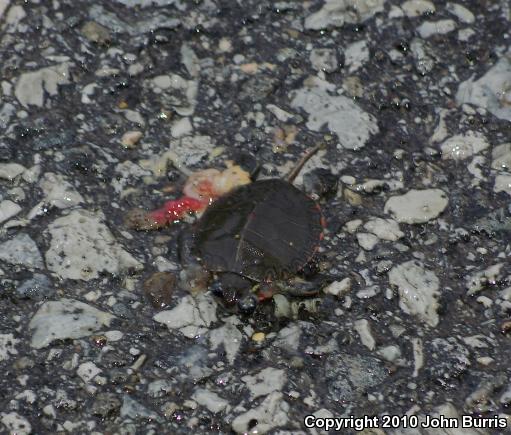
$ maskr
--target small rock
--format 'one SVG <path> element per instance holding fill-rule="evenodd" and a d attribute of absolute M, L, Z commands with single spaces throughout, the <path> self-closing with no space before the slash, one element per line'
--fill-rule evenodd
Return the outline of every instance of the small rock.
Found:
<path fill-rule="evenodd" d="M 292 353 L 297 352 L 300 343 L 300 339 L 302 332 L 302 328 L 305 329 L 306 325 L 311 325 L 306 322 L 294 322 L 283 328 L 278 333 L 276 338 L 273 342 L 273 346 L 280 348 L 286 351 Z"/>
<path fill-rule="evenodd" d="M 497 146 L 493 149 L 492 154 L 492 162 L 491 167 L 497 170 L 511 172 L 511 143 L 505 143 Z"/>
<path fill-rule="evenodd" d="M 210 411 L 215 414 L 223 411 L 229 407 L 229 402 L 221 397 L 217 394 L 203 388 L 197 388 L 191 398 L 196 401 L 200 405 L 206 407 Z"/>
<path fill-rule="evenodd" d="M 487 268 L 473 273 L 467 276 L 466 279 L 467 294 L 472 295 L 479 292 L 484 289 L 496 285 L 498 281 L 503 278 L 503 263 L 497 263 L 487 267 Z"/>
<path fill-rule="evenodd" d="M 16 145 L 14 141 L 7 138 L 3 138 L 0 142 L 0 162 L 7 162 L 15 159 L 16 155 L 17 149 Z M 7 129 L 7 124 L 1 125 L 4 120 L 2 111 L 0 108 L 0 128 Z"/>
<path fill-rule="evenodd" d="M 354 356 L 347 354 L 332 353 L 327 359 L 324 370 L 328 391 L 328 395 L 329 399 L 337 402 L 343 401 L 356 401 L 360 394 L 364 394 L 370 388 L 375 387 L 384 381 L 388 376 L 388 372 L 382 362 L 378 358 L 359 356 Z"/>
<path fill-rule="evenodd" d="M 0 334 L 0 362 L 4 361 L 8 359 L 13 355 L 19 354 L 15 347 L 20 340 L 16 339 L 12 333 L 6 334 Z"/>
<path fill-rule="evenodd" d="M 263 342 L 265 340 L 266 336 L 266 334 L 262 332 L 257 332 L 253 334 L 252 337 L 251 337 L 254 342 L 259 343 Z"/>
<path fill-rule="evenodd" d="M 23 173 L 26 169 L 25 167 L 19 164 L 15 163 L 0 163 L 0 179 L 4 179 L 9 181 L 13 181 L 17 176 Z"/>
<path fill-rule="evenodd" d="M 40 300 L 47 299 L 51 297 L 55 294 L 55 290 L 50 279 L 46 275 L 35 273 L 32 278 L 24 281 L 15 289 L 20 298 L 36 300 Z"/>
<path fill-rule="evenodd" d="M 137 125 L 137 128 L 141 128 L 145 126 L 145 120 L 141 113 L 137 111 L 129 109 L 124 109 L 122 112 L 125 118 L 132 123 Z"/>
<path fill-rule="evenodd" d="M 164 397 L 172 393 L 174 389 L 173 383 L 167 380 L 159 379 L 161 380 L 156 380 L 152 382 L 148 385 L 147 391 L 149 396 L 153 398 L 159 398 Z"/>
<path fill-rule="evenodd" d="M 77 375 L 86 383 L 91 381 L 94 377 L 100 373 L 101 373 L 101 369 L 96 366 L 93 362 L 89 361 L 84 363 L 81 363 L 77 370 Z"/>
<path fill-rule="evenodd" d="M 15 412 L 2 412 L 0 415 L 0 420 L 7 429 L 11 435 L 29 435 L 32 431 L 32 427 L 28 420 L 24 417 Z"/>
<path fill-rule="evenodd" d="M 463 160 L 489 147 L 489 144 L 484 135 L 477 132 L 470 131 L 462 135 L 457 135 L 449 138 L 442 143 L 440 147 L 442 152 L 442 158 L 444 159 Z"/>
<path fill-rule="evenodd" d="M 318 71 L 324 71 L 328 73 L 331 73 L 337 70 L 338 66 L 338 61 L 336 51 L 333 49 L 321 48 L 311 50 L 310 57 L 310 61 L 314 69 Z"/>
<path fill-rule="evenodd" d="M 291 315 L 291 305 L 288 300 L 284 295 L 280 294 L 276 294 L 272 297 L 274 304 L 274 313 L 277 318 L 289 318 Z"/>
<path fill-rule="evenodd" d="M 148 81 L 148 85 L 153 89 L 153 92 L 160 96 L 164 103 L 169 105 L 181 116 L 189 116 L 194 113 L 198 91 L 198 81 L 194 80 L 187 80 L 176 74 L 156 76 L 151 80 Z"/>
<path fill-rule="evenodd" d="M 175 155 L 174 162 L 179 169 L 182 165 L 186 168 L 194 166 L 206 159 L 213 150 L 214 144 L 209 136 L 187 136 L 182 138 L 171 141 L 169 150 Z"/>
<path fill-rule="evenodd" d="M 355 331 L 359 334 L 362 344 L 372 351 L 376 347 L 376 343 L 371 331 L 369 322 L 365 319 L 360 319 L 354 322 L 354 327 Z"/>
<path fill-rule="evenodd" d="M 390 241 L 396 241 L 404 236 L 404 232 L 400 231 L 398 223 L 392 219 L 372 218 L 365 225 L 364 223 L 364 228 L 371 233 L 375 235 L 380 239 Z"/>
<path fill-rule="evenodd" d="M 167 272 L 156 272 L 144 282 L 143 287 L 145 295 L 149 300 L 155 309 L 160 309 L 164 308 L 170 304 L 172 300 L 172 295 L 176 286 L 177 280 L 176 276 L 174 274 Z"/>
<path fill-rule="evenodd" d="M 423 0 L 406 0 L 401 6 L 406 15 L 411 18 L 423 15 L 430 14 L 434 13 L 436 9 L 434 5 L 431 1 Z"/>
<path fill-rule="evenodd" d="M 425 269 L 419 262 L 413 260 L 401 264 L 391 269 L 388 275 L 390 284 L 398 288 L 400 300 L 399 303 L 400 308 L 407 314 L 416 315 L 423 321 L 433 327 L 439 323 L 438 310 L 439 281 L 434 272 Z"/>
<path fill-rule="evenodd" d="M 118 412 L 121 406 L 121 402 L 118 398 L 115 393 L 110 393 L 100 392 L 96 397 L 91 407 L 91 413 L 104 419 L 115 416 Z"/>
<path fill-rule="evenodd" d="M 378 355 L 382 356 L 385 360 L 390 362 L 394 362 L 401 357 L 401 351 L 399 347 L 395 345 L 390 345 L 383 348 L 382 348 L 377 351 Z"/>
<path fill-rule="evenodd" d="M 5 221 L 18 214 L 22 209 L 19 205 L 9 200 L 5 200 L 0 202 L 0 223 L 1 223 Z"/>
<path fill-rule="evenodd" d="M 191 77 L 195 78 L 199 76 L 201 67 L 199 59 L 194 51 L 190 45 L 184 42 L 180 51 L 182 64 L 184 65 L 188 73 Z"/>
<path fill-rule="evenodd" d="M 187 117 L 186 117 L 179 120 L 174 123 L 173 124 L 171 128 L 171 136 L 175 138 L 179 138 L 191 134 L 193 130 L 193 128 L 189 118 Z"/>
<path fill-rule="evenodd" d="M 141 419 L 147 419 L 154 420 L 158 422 L 162 421 L 161 417 L 155 412 L 149 409 L 133 399 L 126 394 L 123 399 L 123 403 L 120 412 L 120 416 L 124 418 L 130 418 L 134 420 Z"/>
<path fill-rule="evenodd" d="M 98 277 L 100 272 L 104 271 L 117 274 L 130 269 L 141 269 L 142 265 L 118 243 L 108 227 L 103 222 L 103 215 L 80 209 L 75 209 L 65 216 L 58 218 L 48 226 L 47 232 L 51 237 L 50 246 L 45 255 L 47 265 L 49 269 L 55 272 L 62 278 L 77 279 L 88 281 Z"/>
<path fill-rule="evenodd" d="M 322 8 L 318 11 L 306 17 L 304 24 L 306 29 L 315 30 L 319 30 L 334 27 L 341 27 L 346 23 L 357 24 L 362 23 L 384 9 L 385 0 L 326 0 Z"/>
<path fill-rule="evenodd" d="M 250 392 L 252 400 L 262 396 L 265 396 L 275 391 L 281 391 L 287 381 L 287 377 L 284 370 L 269 367 L 262 370 L 255 375 L 248 375 L 241 378 L 241 379 L 246 385 Z"/>
<path fill-rule="evenodd" d="M 0 259 L 10 264 L 17 265 L 21 265 L 31 269 L 33 268 L 40 269 L 44 267 L 43 259 L 35 242 L 30 236 L 24 233 L 20 233 L 12 239 L 5 242 L 0 245 Z"/>
<path fill-rule="evenodd" d="M 253 433 L 254 430 L 259 434 L 264 434 L 279 426 L 285 426 L 288 422 L 289 404 L 283 400 L 283 394 L 280 392 L 273 392 L 265 398 L 263 402 L 258 406 L 236 417 L 232 422 L 232 429 L 239 434 Z"/>
<path fill-rule="evenodd" d="M 111 40 L 110 32 L 107 28 L 93 21 L 88 21 L 81 27 L 81 33 L 90 41 L 96 43 L 100 45 L 108 45 Z"/>
<path fill-rule="evenodd" d="M 270 113 L 271 112 L 279 121 L 286 123 L 284 122 L 287 122 L 293 118 L 293 114 L 292 114 L 273 104 L 268 104 L 266 107 Z"/>
<path fill-rule="evenodd" d="M 42 107 L 45 99 L 45 95 L 53 96 L 58 94 L 58 86 L 70 83 L 69 65 L 67 62 L 56 65 L 40 69 L 36 71 L 23 73 L 19 78 L 15 87 L 15 95 L 19 102 L 25 107 L 32 105 Z"/>
<path fill-rule="evenodd" d="M 50 345 L 54 340 L 73 339 L 88 336 L 105 326 L 109 326 L 111 321 L 115 318 L 111 314 L 103 312 L 85 303 L 72 299 L 63 298 L 62 300 L 45 302 L 33 317 L 29 324 L 29 329 L 35 329 L 32 337 L 31 344 L 33 348 L 40 349 Z"/>
<path fill-rule="evenodd" d="M 445 192 L 439 189 L 435 189 L 417 190 L 413 189 L 403 195 L 390 197 L 387 201 L 384 208 L 385 213 L 391 213 L 398 222 L 411 224 L 424 223 L 439 216 L 447 206 L 448 200 Z"/>
<path fill-rule="evenodd" d="M 129 309 L 125 304 L 121 302 L 116 302 L 112 307 L 112 311 L 115 315 L 126 319 L 126 318 L 130 318 L 130 314 L 131 314 Z"/>
<path fill-rule="evenodd" d="M 499 192 L 505 192 L 510 195 L 511 195 L 511 174 L 507 175 L 507 174 L 496 175 L 495 180 L 494 191 L 498 193 Z"/>
<path fill-rule="evenodd" d="M 234 317 L 232 318 L 225 319 L 225 324 L 219 328 L 212 330 L 209 334 L 209 338 L 212 350 L 216 350 L 221 344 L 224 348 L 226 357 L 229 363 L 233 364 L 237 356 L 242 343 L 243 336 L 235 325 L 237 319 Z"/>
<path fill-rule="evenodd" d="M 418 72 L 422 75 L 426 75 L 427 73 L 431 72 L 435 65 L 435 59 L 431 56 L 429 47 L 425 43 L 425 41 L 419 38 L 414 38 L 410 45 L 410 50 L 414 56 L 415 66 Z M 434 134 L 432 139 L 436 136 L 437 138 L 441 131 L 436 131 Z M 441 119 L 441 124 L 443 121 Z"/>
<path fill-rule="evenodd" d="M 237 96 L 242 100 L 248 100 L 254 103 L 264 100 L 265 98 L 273 92 L 277 84 L 277 80 L 270 76 L 263 74 L 258 74 L 251 77 L 244 82 Z"/>
<path fill-rule="evenodd" d="M 143 132 L 134 130 L 132 131 L 128 131 L 124 133 L 121 139 L 121 144 L 126 148 L 130 149 L 134 147 L 140 140 L 143 136 Z"/>
<path fill-rule="evenodd" d="M 335 295 L 333 296 L 341 297 L 348 293 L 351 289 L 351 279 L 349 278 L 344 278 L 343 280 L 339 281 L 335 281 L 330 284 L 323 289 L 324 293 Z"/>
<path fill-rule="evenodd" d="M 39 183 L 39 185 L 45 196 L 44 200 L 35 207 L 41 207 L 44 208 L 44 206 L 56 207 L 60 209 L 64 209 L 72 207 L 84 202 L 83 197 L 77 192 L 72 184 L 62 174 L 48 173 L 44 174 Z M 35 213 L 35 208 L 30 213 L 31 214 Z"/>
<path fill-rule="evenodd" d="M 225 37 L 224 37 L 220 39 L 218 46 L 219 51 L 222 53 L 227 53 L 232 51 L 232 44 L 231 40 Z"/>
<path fill-rule="evenodd" d="M 350 233 L 354 233 L 360 226 L 363 222 L 361 219 L 355 219 L 345 223 L 344 227 L 347 232 Z"/>
<path fill-rule="evenodd" d="M 473 104 L 487 110 L 495 116 L 506 121 L 511 121 L 511 96 L 508 89 L 511 78 L 511 62 L 508 57 L 504 55 L 498 61 L 495 65 L 491 68 L 479 79 L 474 81 L 472 77 L 461 83 L 456 94 L 456 101 L 459 106 L 465 103 Z"/>
<path fill-rule="evenodd" d="M 431 36 L 436 35 L 443 35 L 451 32 L 455 30 L 457 26 L 455 21 L 448 19 L 444 19 L 433 22 L 431 21 L 425 22 L 418 27 L 417 30 L 420 36 L 425 39 Z"/>
<path fill-rule="evenodd" d="M 370 54 L 369 49 L 365 40 L 361 40 L 349 45 L 344 53 L 345 59 L 345 64 L 348 68 L 348 72 L 352 73 L 356 71 L 366 63 L 369 59 Z"/>
<path fill-rule="evenodd" d="M 308 80 L 305 87 L 291 93 L 291 107 L 300 108 L 307 112 L 309 116 L 306 126 L 312 131 L 321 131 L 327 123 L 329 129 L 338 136 L 339 147 L 354 150 L 362 148 L 372 135 L 379 132 L 377 121 L 374 116 L 364 111 L 350 98 L 340 95 L 331 95 L 326 91 L 334 90 L 335 86 L 316 78 Z"/>
<path fill-rule="evenodd" d="M 216 313 L 216 303 L 210 294 L 201 294 L 196 299 L 191 296 L 186 296 L 181 299 L 176 307 L 170 310 L 162 311 L 156 314 L 153 318 L 157 322 L 165 324 L 170 330 L 177 329 L 181 331 L 186 337 L 192 338 L 198 335 L 205 333 L 210 325 L 217 320 Z"/>
<path fill-rule="evenodd" d="M 376 245 L 379 241 L 378 237 L 372 234 L 368 233 L 357 233 L 356 235 L 358 243 L 364 250 L 371 251 Z"/>
<path fill-rule="evenodd" d="M 465 7 L 456 3 L 452 3 L 448 2 L 446 6 L 446 10 L 457 17 L 460 21 L 466 24 L 471 24 L 475 22 L 475 17 L 473 13 Z"/>

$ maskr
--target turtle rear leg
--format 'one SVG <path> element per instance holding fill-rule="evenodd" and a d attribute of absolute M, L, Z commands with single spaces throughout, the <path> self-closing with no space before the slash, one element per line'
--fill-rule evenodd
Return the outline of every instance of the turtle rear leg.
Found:
<path fill-rule="evenodd" d="M 323 286 L 322 283 L 317 280 L 311 281 L 307 281 L 297 277 L 285 281 L 273 283 L 273 286 L 277 289 L 276 293 L 280 293 L 297 297 L 308 297 L 317 295 L 320 291 Z"/>

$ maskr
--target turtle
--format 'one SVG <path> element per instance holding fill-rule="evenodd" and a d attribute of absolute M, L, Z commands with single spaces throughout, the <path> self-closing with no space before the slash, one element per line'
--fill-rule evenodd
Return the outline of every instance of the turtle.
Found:
<path fill-rule="evenodd" d="M 211 272 L 216 277 L 208 288 L 225 299 L 239 302 L 242 311 L 250 311 L 257 305 L 257 301 L 269 298 L 277 291 L 300 296 L 315 295 L 322 283 L 300 279 L 298 274 L 308 268 L 313 269 L 315 255 L 322 239 L 325 223 L 318 203 L 292 184 L 294 180 L 304 165 L 322 146 L 318 144 L 305 154 L 286 177 L 257 180 L 257 167 L 251 176 L 254 181 L 245 183 L 219 196 L 208 196 L 196 198 L 186 196 L 167 202 L 161 207 L 148 213 L 138 208 L 128 214 L 127 225 L 138 230 L 152 230 L 179 220 L 191 212 L 204 212 L 195 225 L 180 232 L 178 245 L 183 270 L 181 284 L 192 292 L 196 286 L 189 283 L 200 282 L 199 288 L 203 288 Z M 207 179 L 203 187 L 209 192 Z M 239 298 L 240 293 L 249 293 Z"/>
<path fill-rule="evenodd" d="M 206 270 L 215 274 L 217 278 L 209 288 L 222 294 L 226 287 L 234 287 L 243 290 L 249 289 L 248 295 L 238 298 L 238 306 L 244 311 L 252 311 L 258 301 L 267 298 L 277 291 L 307 296 L 317 293 L 317 286 L 313 283 L 296 279 L 296 275 L 313 261 L 321 242 L 325 223 L 319 205 L 311 198 L 291 183 L 305 163 L 320 147 L 316 146 L 306 154 L 285 179 L 277 178 L 258 180 L 238 187 L 217 199 L 207 208 L 192 229 L 191 236 L 185 249 Z M 285 285 L 286 280 L 293 281 L 291 285 Z"/>

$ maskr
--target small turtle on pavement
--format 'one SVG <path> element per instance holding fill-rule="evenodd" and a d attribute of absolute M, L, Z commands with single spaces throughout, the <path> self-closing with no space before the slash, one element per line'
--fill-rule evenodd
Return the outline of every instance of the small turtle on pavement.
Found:
<path fill-rule="evenodd" d="M 306 162 L 321 147 L 317 146 L 307 153 L 285 179 L 264 179 L 240 186 L 214 200 L 205 210 L 201 217 L 188 234 L 182 238 L 181 253 L 186 262 L 193 263 L 197 260 L 205 270 L 215 273 L 217 278 L 210 288 L 221 293 L 230 287 L 251 288 L 248 296 L 239 298 L 239 307 L 246 312 L 256 307 L 257 299 L 263 300 L 280 291 L 303 296 L 317 293 L 318 286 L 296 278 L 297 273 L 313 260 L 323 236 L 324 221 L 318 204 L 291 183 Z M 158 210 L 158 216 L 163 215 L 165 208 Z M 176 205 L 169 203 L 174 209 Z"/>

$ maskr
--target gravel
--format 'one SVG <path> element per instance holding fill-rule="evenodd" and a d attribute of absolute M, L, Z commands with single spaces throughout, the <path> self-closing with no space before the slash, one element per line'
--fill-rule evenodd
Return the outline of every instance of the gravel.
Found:
<path fill-rule="evenodd" d="M 422 422 L 440 415 L 458 419 L 479 416 L 478 422 L 504 421 L 510 427 L 511 331 L 511 147 L 510 142 L 511 14 L 508 2 L 402 0 L 222 1 L 141 0 L 28 2 L 0 0 L 0 370 L 0 432 L 21 434 L 86 433 L 94 434 L 229 433 L 318 434 L 322 428 L 306 428 L 304 418 L 407 416 Z M 284 177 L 310 148 L 322 145 L 297 176 L 294 184 L 313 198 L 321 210 L 324 226 L 315 258 L 300 274 L 313 290 L 306 298 L 287 291 L 263 294 L 253 313 L 239 312 L 234 288 L 223 289 L 223 298 L 206 289 L 213 279 L 183 247 L 199 216 L 191 215 L 157 231 L 134 231 L 124 222 L 131 209 L 152 210 L 180 196 L 190 173 L 212 169 L 220 171 L 238 163 L 258 179 Z M 506 431 L 498 427 L 412 428 L 401 424 L 389 434 L 492 434 Z"/>

